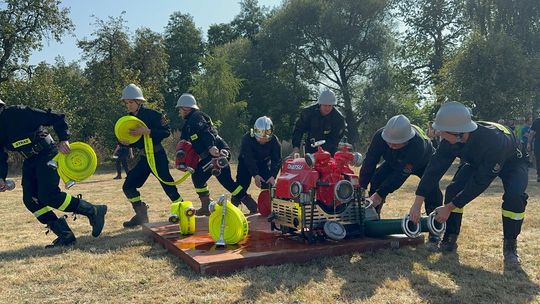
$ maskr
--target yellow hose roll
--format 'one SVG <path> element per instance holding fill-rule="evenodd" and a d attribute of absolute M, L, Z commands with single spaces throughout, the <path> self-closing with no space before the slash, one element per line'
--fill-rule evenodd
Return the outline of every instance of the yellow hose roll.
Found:
<path fill-rule="evenodd" d="M 114 130 L 117 138 L 121 142 L 132 144 L 138 141 L 141 137 L 141 135 L 131 135 L 128 130 L 132 129 L 137 128 L 141 126 L 147 126 L 144 122 L 138 118 L 134 116 L 123 116 L 116 122 Z"/>
<path fill-rule="evenodd" d="M 94 174 L 97 167 L 97 157 L 95 152 L 91 146 L 82 142 L 75 142 L 70 144 L 70 153 L 66 154 L 58 153 L 54 159 L 58 164 L 58 173 L 64 182 L 70 181 L 81 182 Z"/>
<path fill-rule="evenodd" d="M 137 117 L 128 115 L 120 118 L 115 124 L 115 134 L 118 140 L 121 142 L 132 144 L 138 141 L 142 137 L 139 135 L 132 135 L 129 133 L 130 129 L 137 128 L 141 126 L 147 127 L 145 123 Z M 154 176 L 161 182 L 166 185 L 175 186 L 180 184 L 186 180 L 191 174 L 191 172 L 187 171 L 176 181 L 164 181 L 158 174 L 156 166 L 155 161 L 152 138 L 148 135 L 144 135 L 144 147 L 147 161 L 150 168 Z"/>
<path fill-rule="evenodd" d="M 228 201 L 227 204 L 227 208 L 225 217 L 224 240 L 226 244 L 236 244 L 244 239 L 248 234 L 248 222 L 241 210 Z M 222 211 L 222 206 L 215 204 L 214 209 L 209 218 L 209 232 L 212 238 L 216 241 L 220 238 Z"/>
<path fill-rule="evenodd" d="M 184 235 L 190 235 L 195 233 L 195 210 L 191 201 L 184 201 L 180 202 L 179 211 L 179 221 L 180 233 Z"/>

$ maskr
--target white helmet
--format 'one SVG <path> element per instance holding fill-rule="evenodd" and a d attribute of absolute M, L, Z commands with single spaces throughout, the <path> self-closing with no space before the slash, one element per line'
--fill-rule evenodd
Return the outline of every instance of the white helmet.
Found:
<path fill-rule="evenodd" d="M 470 109 L 461 103 L 453 101 L 442 104 L 436 115 L 435 121 L 432 126 L 435 129 L 439 131 L 460 133 L 471 132 L 477 129 L 477 125 L 471 118 L 471 114 Z"/>
<path fill-rule="evenodd" d="M 137 100 L 146 101 L 146 100 L 143 96 L 142 90 L 137 86 L 134 84 L 130 84 L 124 88 L 122 94 L 121 100 Z"/>
<path fill-rule="evenodd" d="M 404 143 L 408 141 L 415 136 L 415 132 L 409 120 L 406 116 L 400 114 L 390 118 L 383 130 L 381 135 L 384 140 L 389 143 L 394 144 L 400 144 Z"/>
<path fill-rule="evenodd" d="M 176 105 L 176 108 L 182 107 L 186 107 L 190 108 L 199 109 L 195 97 L 191 94 L 187 93 L 183 93 L 179 98 Z"/>
<path fill-rule="evenodd" d="M 335 95 L 333 92 L 327 89 L 320 94 L 320 95 L 318 99 L 318 104 L 327 105 L 336 105 L 337 103 Z"/>
<path fill-rule="evenodd" d="M 253 131 L 253 135 L 257 138 L 270 138 L 273 132 L 273 124 L 270 118 L 266 116 L 261 116 L 263 117 L 260 117 L 255 121 Z"/>
<path fill-rule="evenodd" d="M 0 99 L 0 105 L 5 105 L 5 101 L 4 103 L 3 100 Z"/>

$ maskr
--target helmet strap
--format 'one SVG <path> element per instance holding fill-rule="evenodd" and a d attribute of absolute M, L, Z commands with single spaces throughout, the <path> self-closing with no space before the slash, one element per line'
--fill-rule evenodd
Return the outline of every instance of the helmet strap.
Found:
<path fill-rule="evenodd" d="M 463 141 L 462 142 L 463 138 L 463 133 L 460 133 L 456 135 L 456 143 L 462 143 Z"/>

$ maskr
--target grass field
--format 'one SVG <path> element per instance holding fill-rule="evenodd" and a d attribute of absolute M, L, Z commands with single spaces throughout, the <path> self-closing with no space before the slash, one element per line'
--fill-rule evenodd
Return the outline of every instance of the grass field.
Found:
<path fill-rule="evenodd" d="M 524 271 L 504 271 L 502 260 L 502 228 L 500 211 L 502 191 L 501 183 L 497 179 L 488 191 L 466 207 L 459 244 L 458 254 L 443 255 L 426 251 L 423 247 L 388 250 L 326 258 L 299 265 L 290 264 L 268 267 L 258 267 L 220 276 L 207 276 L 196 273 L 180 260 L 167 253 L 165 249 L 145 238 L 140 229 L 127 230 L 122 227 L 122 222 L 132 216 L 132 210 L 121 190 L 122 180 L 112 180 L 113 172 L 96 174 L 88 181 L 75 186 L 69 193 L 82 195 L 91 202 L 108 203 L 109 209 L 105 230 L 99 238 L 91 238 L 87 219 L 81 216 L 74 222 L 69 217 L 68 222 L 78 237 L 78 245 L 69 249 L 44 249 L 54 238 L 53 234 L 45 235 L 46 230 L 22 205 L 20 185 L 14 191 L 0 193 L 0 289 L 2 293 L 0 303 L 288 303 L 334 303 L 338 302 L 369 303 L 540 303 L 540 212 L 540 186 L 531 170 L 528 192 L 530 196 L 526 217 L 519 245 Z M 142 197 L 150 206 L 150 221 L 166 221 L 169 203 L 155 178 L 151 177 L 142 189 Z M 411 177 L 404 187 L 389 197 L 383 213 L 384 218 L 400 218 L 408 211 L 418 179 Z M 199 204 L 190 181 L 180 187 L 183 198 Z M 210 187 L 214 197 L 224 191 L 212 177 Z M 249 190 L 254 196 L 259 193 L 254 189 Z M 444 185 L 448 183 L 450 176 L 445 176 Z M 14 177 L 19 185 L 21 177 Z"/>

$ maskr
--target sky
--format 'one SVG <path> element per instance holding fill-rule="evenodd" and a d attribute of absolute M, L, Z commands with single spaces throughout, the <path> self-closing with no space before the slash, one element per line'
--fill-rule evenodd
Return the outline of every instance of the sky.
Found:
<path fill-rule="evenodd" d="M 118 17 L 125 11 L 124 18 L 127 22 L 126 26 L 130 29 L 130 34 L 134 34 L 135 30 L 141 27 L 146 27 L 156 32 L 163 33 L 171 14 L 178 11 L 193 16 L 195 24 L 205 34 L 210 25 L 230 22 L 240 11 L 239 0 L 115 0 L 61 0 L 61 7 L 70 7 L 70 17 L 75 26 L 73 35 L 66 34 L 62 39 L 62 44 L 54 41 L 43 41 L 43 49 L 39 51 L 33 51 L 29 63 L 33 65 L 43 61 L 54 65 L 56 56 L 62 56 L 67 63 L 81 60 L 81 53 L 76 44 L 77 40 L 92 39 L 92 33 L 97 29 L 94 25 L 96 19 L 92 15 L 102 20 L 107 20 L 109 16 Z M 260 6 L 273 7 L 280 5 L 281 0 L 258 0 Z"/>

